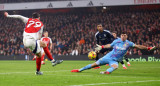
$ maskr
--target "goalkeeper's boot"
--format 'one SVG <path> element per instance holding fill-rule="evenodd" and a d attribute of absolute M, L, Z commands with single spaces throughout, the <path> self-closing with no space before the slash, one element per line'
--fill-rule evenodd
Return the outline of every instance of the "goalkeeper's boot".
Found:
<path fill-rule="evenodd" d="M 99 73 L 101 74 L 111 74 L 107 71 L 103 71 L 101 72 Z"/>
<path fill-rule="evenodd" d="M 128 63 L 127 62 L 128 66 L 132 66 L 130 65 L 132 64 Z"/>
<path fill-rule="evenodd" d="M 99 69 L 100 67 L 99 65 L 98 67 L 94 67 L 93 69 Z"/>
<path fill-rule="evenodd" d="M 122 64 L 123 69 L 127 69 L 128 68 L 124 65 L 126 64 Z"/>
<path fill-rule="evenodd" d="M 43 75 L 43 72 L 38 71 L 37 70 L 35 74 L 38 75 Z"/>
<path fill-rule="evenodd" d="M 72 70 L 70 71 L 72 72 L 80 72 L 79 69 L 74 69 Z"/>

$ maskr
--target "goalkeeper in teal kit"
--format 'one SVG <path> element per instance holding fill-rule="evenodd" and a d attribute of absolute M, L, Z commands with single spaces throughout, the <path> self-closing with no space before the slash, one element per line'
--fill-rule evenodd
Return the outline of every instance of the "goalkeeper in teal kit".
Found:
<path fill-rule="evenodd" d="M 132 42 L 128 40 L 127 39 L 127 34 L 124 32 L 121 33 L 121 38 L 119 38 L 115 40 L 110 44 L 104 45 L 103 46 L 97 45 L 98 46 L 94 49 L 97 51 L 99 51 L 104 48 L 111 48 L 112 46 L 113 50 L 94 63 L 92 64 L 90 64 L 80 69 L 74 69 L 70 71 L 73 72 L 81 72 L 85 70 L 93 68 L 99 66 L 107 64 L 109 64 L 110 68 L 109 68 L 105 71 L 100 73 L 103 74 L 109 74 L 111 73 L 118 68 L 118 62 L 121 62 L 123 59 L 123 57 L 126 53 L 129 48 L 130 47 L 134 47 L 140 49 L 152 50 L 156 48 L 154 47 L 146 47 L 142 45 L 137 45 Z"/>

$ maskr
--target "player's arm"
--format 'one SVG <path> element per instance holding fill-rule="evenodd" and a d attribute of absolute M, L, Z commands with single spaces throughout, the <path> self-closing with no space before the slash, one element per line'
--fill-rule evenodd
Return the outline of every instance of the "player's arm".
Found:
<path fill-rule="evenodd" d="M 136 45 L 135 43 L 134 47 L 140 49 L 151 50 L 153 50 L 157 47 L 148 47 L 141 45 Z"/>
<path fill-rule="evenodd" d="M 52 41 L 50 37 L 50 50 L 52 50 Z"/>
<path fill-rule="evenodd" d="M 102 45 L 102 48 L 111 48 L 111 44 L 106 44 L 108 45 Z"/>
<path fill-rule="evenodd" d="M 94 49 L 97 51 L 99 51 L 104 48 L 110 48 L 114 46 L 116 44 L 117 40 L 115 40 L 110 44 L 103 45 L 101 46 L 97 44 L 97 47 Z"/>
<path fill-rule="evenodd" d="M 9 15 L 8 12 L 4 12 L 4 14 L 6 17 L 13 18 L 17 18 L 21 20 L 25 23 L 27 23 L 29 18 L 19 15 Z"/>
<path fill-rule="evenodd" d="M 99 51 L 104 48 L 111 48 L 111 44 L 103 45 L 102 46 L 97 44 L 95 45 L 98 46 L 94 49 L 97 51 Z"/>
<path fill-rule="evenodd" d="M 136 45 L 136 43 L 134 47 L 139 49 L 143 49 L 147 50 L 148 48 L 146 46 L 140 45 Z"/>
<path fill-rule="evenodd" d="M 50 43 L 50 50 L 52 50 L 52 43 Z"/>
<path fill-rule="evenodd" d="M 130 41 L 129 44 L 130 47 L 134 47 L 138 49 L 139 49 L 152 50 L 156 49 L 155 45 L 154 47 L 148 47 L 141 45 L 137 45 Z"/>

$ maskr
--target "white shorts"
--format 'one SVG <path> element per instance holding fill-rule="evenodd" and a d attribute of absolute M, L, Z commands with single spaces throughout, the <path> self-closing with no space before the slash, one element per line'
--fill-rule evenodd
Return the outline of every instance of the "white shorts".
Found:
<path fill-rule="evenodd" d="M 44 51 L 43 47 L 42 49 L 41 47 L 41 55 L 43 55 Z"/>
<path fill-rule="evenodd" d="M 32 37 L 30 36 L 26 36 L 23 38 L 23 42 L 24 46 L 30 49 L 31 49 L 31 51 L 35 54 L 41 52 L 40 44 L 40 40 L 36 40 Z"/>

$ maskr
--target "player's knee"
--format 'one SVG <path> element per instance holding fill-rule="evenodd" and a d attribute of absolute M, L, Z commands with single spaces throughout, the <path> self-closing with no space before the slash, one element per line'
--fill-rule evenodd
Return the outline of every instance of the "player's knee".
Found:
<path fill-rule="evenodd" d="M 36 54 L 37 58 L 41 58 L 41 52 Z"/>
<path fill-rule="evenodd" d="M 118 67 L 118 65 L 117 64 L 114 64 L 110 66 L 113 67 L 115 69 L 119 68 Z"/>
<path fill-rule="evenodd" d="M 94 63 L 90 66 L 92 67 L 96 67 L 99 66 L 95 63 Z"/>
<path fill-rule="evenodd" d="M 40 47 L 46 47 L 47 45 L 45 42 L 41 41 L 40 42 Z"/>

